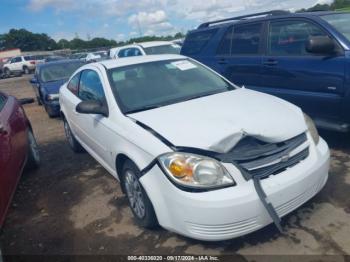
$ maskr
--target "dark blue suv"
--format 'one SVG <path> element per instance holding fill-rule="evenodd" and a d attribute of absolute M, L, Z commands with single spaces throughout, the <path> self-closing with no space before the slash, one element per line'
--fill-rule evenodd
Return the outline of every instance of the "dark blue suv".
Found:
<path fill-rule="evenodd" d="M 329 129 L 341 131 L 349 131 L 350 125 L 350 13 L 336 12 L 322 12 L 292 13 L 285 11 L 273 11 L 204 23 L 195 30 L 188 32 L 180 54 L 191 57 L 205 64 L 223 75 L 231 81 L 239 85 L 243 85 L 248 88 L 278 96 L 299 106 L 307 113 L 312 116 L 319 127 Z"/>

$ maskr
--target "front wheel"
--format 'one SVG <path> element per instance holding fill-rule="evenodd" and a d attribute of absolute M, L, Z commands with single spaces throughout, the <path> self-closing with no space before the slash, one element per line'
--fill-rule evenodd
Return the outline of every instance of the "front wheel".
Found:
<path fill-rule="evenodd" d="M 66 119 L 65 118 L 63 119 L 64 125 L 65 135 L 68 142 L 72 150 L 77 153 L 83 151 L 83 149 L 79 142 L 78 142 L 74 136 L 68 123 Z"/>
<path fill-rule="evenodd" d="M 11 73 L 11 72 L 7 67 L 6 69 L 5 67 L 4 72 L 5 77 L 10 77 Z"/>
<path fill-rule="evenodd" d="M 141 226 L 147 228 L 155 228 L 158 224 L 154 209 L 152 204 L 141 184 L 138 178 L 139 170 L 133 162 L 127 160 L 123 167 L 122 176 L 122 182 L 128 199 L 129 205 L 133 213 L 137 223 Z"/>
<path fill-rule="evenodd" d="M 40 157 L 38 145 L 35 138 L 33 133 L 32 130 L 29 130 L 28 133 L 28 153 L 27 158 L 26 169 L 30 170 L 38 168 L 40 165 Z"/>

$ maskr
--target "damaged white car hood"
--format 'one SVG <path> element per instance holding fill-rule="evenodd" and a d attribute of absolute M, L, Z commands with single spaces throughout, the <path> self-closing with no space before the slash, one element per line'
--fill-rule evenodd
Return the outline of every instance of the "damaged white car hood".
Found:
<path fill-rule="evenodd" d="M 141 122 L 154 130 L 169 141 L 176 146 L 182 146 L 199 148 L 223 153 L 228 151 L 234 147 L 244 135 L 253 136 L 266 142 L 280 142 L 296 136 L 306 131 L 306 126 L 302 112 L 299 108 L 281 99 L 268 95 L 242 88 L 235 90 L 188 101 L 128 115 L 132 118 Z"/>

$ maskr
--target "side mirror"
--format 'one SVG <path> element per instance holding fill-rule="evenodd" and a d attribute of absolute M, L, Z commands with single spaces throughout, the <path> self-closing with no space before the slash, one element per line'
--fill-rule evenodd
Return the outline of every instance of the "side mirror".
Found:
<path fill-rule="evenodd" d="M 335 45 L 334 41 L 330 38 L 326 36 L 312 36 L 311 38 L 310 36 L 306 43 L 306 51 L 310 53 L 319 54 L 331 54 L 335 52 Z"/>
<path fill-rule="evenodd" d="M 33 84 L 38 84 L 38 82 L 36 78 L 34 76 L 31 80 L 30 78 L 30 83 Z"/>
<path fill-rule="evenodd" d="M 83 114 L 95 114 L 102 115 L 106 117 L 108 117 L 109 114 L 107 106 L 100 102 L 101 101 L 92 100 L 90 101 L 83 101 L 79 103 L 76 107 L 76 112 Z"/>

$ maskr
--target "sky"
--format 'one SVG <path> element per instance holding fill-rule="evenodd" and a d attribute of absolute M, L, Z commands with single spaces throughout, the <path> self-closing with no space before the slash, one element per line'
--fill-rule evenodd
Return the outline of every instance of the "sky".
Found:
<path fill-rule="evenodd" d="M 63 38 L 70 40 L 76 37 L 83 39 L 88 39 L 96 37 L 103 37 L 119 41 L 123 41 L 133 37 L 148 35 L 166 35 L 181 32 L 185 33 L 189 30 L 195 28 L 202 22 L 257 12 L 267 11 L 272 9 L 295 10 L 310 7 L 318 3 L 329 3 L 333 0 L 0 0 L 0 34 L 5 33 L 12 28 L 23 28 L 36 33 L 46 33 L 56 40 Z"/>

